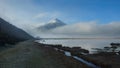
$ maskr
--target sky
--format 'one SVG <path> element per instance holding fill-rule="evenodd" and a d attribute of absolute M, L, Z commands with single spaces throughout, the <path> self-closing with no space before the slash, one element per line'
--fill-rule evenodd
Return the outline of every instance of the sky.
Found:
<path fill-rule="evenodd" d="M 76 29 L 76 33 L 86 32 L 87 33 L 91 31 L 90 29 L 98 29 L 96 30 L 92 30 L 93 32 L 91 33 L 94 33 L 94 31 L 101 31 L 96 33 L 103 33 L 107 31 L 109 31 L 106 33 L 112 32 L 114 32 L 109 34 L 116 34 L 116 32 L 119 36 L 120 32 L 119 34 L 120 14 L 120 1 L 118 0 L 0 0 L 0 17 L 1 17 L 13 24 L 21 28 L 25 28 L 26 29 L 30 27 L 34 27 L 39 25 L 44 24 L 51 20 L 52 19 L 57 18 L 61 20 L 67 24 L 70 25 L 70 27 L 63 27 L 66 28 L 68 32 L 72 30 L 67 29 L 72 27 L 73 30 L 77 25 L 77 28 L 81 27 L 77 31 Z M 95 24 L 93 25 L 92 23 L 92 25 L 89 23 L 93 22 Z M 84 23 L 79 25 L 82 27 L 78 26 L 79 23 Z M 73 26 L 71 26 L 72 25 L 70 24 L 76 24 Z M 64 29 L 62 27 L 61 29 L 57 29 L 59 30 Z M 65 31 L 63 30 L 63 32 L 66 32 L 66 29 Z M 84 28 L 82 26 L 83 24 Z M 108 27 L 110 27 L 109 28 L 105 28 Z M 113 26 L 113 29 L 110 29 L 112 28 Z M 75 34 L 75 31 L 73 31 L 74 32 Z M 89 29 L 88 27 L 89 25 Z M 72 33 L 71 31 L 70 33 Z M 93 27 L 95 28 L 92 28 Z"/>

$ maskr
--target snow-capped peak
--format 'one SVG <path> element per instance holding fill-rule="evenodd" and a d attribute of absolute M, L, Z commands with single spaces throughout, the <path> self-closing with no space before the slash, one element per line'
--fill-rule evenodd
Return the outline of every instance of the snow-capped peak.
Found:
<path fill-rule="evenodd" d="M 56 18 L 56 19 L 51 20 L 49 23 L 53 24 L 54 23 L 59 23 L 63 24 L 64 23 L 60 20 Z"/>
<path fill-rule="evenodd" d="M 60 20 L 56 18 L 57 19 L 54 19 L 50 21 L 46 24 L 42 26 L 38 27 L 38 29 L 40 29 L 42 31 L 46 31 L 59 27 L 63 27 L 61 26 L 67 25 L 61 21 Z"/>

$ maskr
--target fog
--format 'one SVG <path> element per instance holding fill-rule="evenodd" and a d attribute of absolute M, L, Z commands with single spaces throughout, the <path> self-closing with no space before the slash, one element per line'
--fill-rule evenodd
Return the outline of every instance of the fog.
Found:
<path fill-rule="evenodd" d="M 107 46 L 110 46 L 110 43 L 115 42 L 115 43 L 120 42 L 120 40 L 118 39 L 98 39 L 100 40 L 96 39 L 81 39 L 77 40 L 45 40 L 45 42 L 39 41 L 42 43 L 44 43 L 49 44 L 47 43 L 52 44 L 62 44 L 64 46 L 73 47 L 77 47 L 75 46 L 79 47 L 77 46 L 90 50 L 88 51 L 93 51 L 92 48 L 103 48 Z"/>

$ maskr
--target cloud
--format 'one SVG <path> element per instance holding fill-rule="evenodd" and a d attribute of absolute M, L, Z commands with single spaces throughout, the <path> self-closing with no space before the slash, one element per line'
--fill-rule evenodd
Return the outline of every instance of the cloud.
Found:
<path fill-rule="evenodd" d="M 42 18 L 48 16 L 48 13 L 46 11 L 45 13 L 41 13 L 35 16 L 35 18 Z"/>
<path fill-rule="evenodd" d="M 64 17 L 64 19 L 68 18 L 66 19 L 70 21 L 72 20 L 76 20 L 75 19 L 71 19 L 67 17 L 65 17 L 65 14 L 60 12 L 61 11 L 53 11 L 55 10 L 49 11 L 51 12 L 46 11 L 39 6 L 37 6 L 33 4 L 30 1 L 32 0 L 19 0 L 21 1 L 15 0 L 0 0 L 0 17 L 1 17 L 13 24 L 17 26 L 26 30 L 27 31 L 29 31 L 36 27 L 45 23 L 54 18 Z M 49 35 L 51 33 L 57 34 L 68 35 L 79 35 L 77 36 L 84 35 L 95 35 L 93 36 L 100 35 L 104 36 L 109 35 L 113 36 L 117 35 L 120 36 L 120 22 L 113 22 L 106 24 L 98 24 L 97 22 L 93 21 L 89 22 L 82 22 L 74 24 L 67 25 L 63 27 L 57 28 L 53 30 L 49 31 Z M 12 4 L 13 1 L 13 3 L 20 2 L 20 5 L 19 3 L 17 4 Z M 29 11 L 31 10 L 33 9 L 33 11 Z M 43 5 L 42 8 L 44 8 Z M 32 8 L 37 8 L 35 9 Z M 25 7 L 26 6 L 28 7 Z"/>
<path fill-rule="evenodd" d="M 120 36 L 120 22 L 114 22 L 106 24 L 97 24 L 99 23 L 92 21 L 94 22 L 82 22 L 78 23 L 65 26 L 54 29 L 49 32 L 51 32 L 56 34 L 60 34 L 73 35 L 89 35 L 98 36 L 96 35 L 105 36 Z"/>
<path fill-rule="evenodd" d="M 0 9 L 1 7 L 0 12 L 0 17 L 1 17 L 11 23 L 17 26 L 21 24 L 19 23 L 23 23 L 20 21 L 20 16 L 18 16 L 19 14 L 16 9 L 17 8 L 14 8 L 11 4 L 10 6 L 9 0 L 1 0 L 0 3 Z M 24 20 L 23 19 L 23 21 L 24 21 Z"/>
<path fill-rule="evenodd" d="M 39 21 L 40 22 L 47 22 L 52 19 L 57 18 L 59 18 L 61 15 L 61 13 L 56 11 L 54 12 L 49 12 L 43 11 L 45 12 L 40 12 L 33 17 L 34 19 Z"/>
<path fill-rule="evenodd" d="M 45 10 L 40 8 L 42 7 L 34 5 L 32 2 L 32 0 L 19 0 L 21 1 L 15 0 L 0 0 L 0 17 L 1 17 L 10 23 L 20 28 L 26 30 L 24 31 L 30 32 L 30 30 L 31 30 L 38 26 L 45 24 L 48 20 L 58 17 L 60 14 L 60 13 L 56 11 L 52 12 L 48 12 L 44 11 Z"/>
<path fill-rule="evenodd" d="M 31 0 L 19 0 L 21 1 L 15 0 L 0 0 L 0 17 L 1 17 L 10 23 L 18 27 L 26 30 L 26 27 L 30 28 L 32 24 L 34 26 L 39 24 L 35 24 L 38 22 L 33 19 L 34 12 L 32 13 L 31 14 L 30 10 L 36 7 L 32 5 L 34 4 L 31 3 Z M 17 3 L 19 4 L 16 4 Z M 26 8 L 28 9 L 25 9 Z"/>
<path fill-rule="evenodd" d="M 53 33 L 57 33 L 70 34 L 77 34 L 88 33 L 92 31 L 93 27 L 91 26 L 96 26 L 96 23 L 94 22 L 83 22 L 85 23 L 80 23 L 67 25 L 59 28 L 57 28 L 51 31 L 55 32 Z"/>
<path fill-rule="evenodd" d="M 119 30 L 120 26 L 120 22 L 113 22 L 105 24 L 100 24 L 95 21 L 92 21 L 88 22 L 82 22 L 71 24 L 70 24 L 60 27 L 50 30 L 46 32 L 40 32 L 40 31 L 36 29 L 36 26 L 33 30 L 29 31 L 33 34 L 31 35 L 37 36 L 44 37 L 42 38 L 47 37 L 51 37 L 49 38 L 58 37 L 63 37 L 61 38 L 68 37 L 66 38 L 70 37 L 79 38 L 77 37 L 82 38 L 97 37 L 102 37 L 100 38 L 107 37 L 113 37 L 111 38 L 116 37 L 120 37 L 120 28 Z"/>
<path fill-rule="evenodd" d="M 11 8 L 10 5 L 7 4 L 7 2 L 5 0 L 2 0 L 0 1 L 0 7 L 1 9 L 0 9 L 0 16 L 3 17 L 3 18 L 8 19 L 8 16 L 9 16 L 9 19 L 11 19 L 14 17 L 13 15 L 11 16 L 11 14 L 8 13 L 8 10 L 9 10 L 9 12 L 11 13 L 12 10 Z M 11 16 L 11 17 L 10 16 Z"/>
<path fill-rule="evenodd" d="M 40 18 L 51 17 L 57 17 L 61 14 L 58 12 L 42 12 L 38 14 L 34 17 L 36 18 Z"/>

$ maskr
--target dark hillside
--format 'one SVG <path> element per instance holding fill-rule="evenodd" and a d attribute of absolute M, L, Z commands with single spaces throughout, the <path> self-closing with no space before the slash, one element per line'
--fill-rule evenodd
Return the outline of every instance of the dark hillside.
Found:
<path fill-rule="evenodd" d="M 20 29 L 9 23 L 1 18 L 0 19 L 0 42 L 1 44 L 4 43 L 12 44 L 16 42 L 23 41 L 30 39 L 32 39 L 34 38 L 27 33 L 21 29 Z"/>

